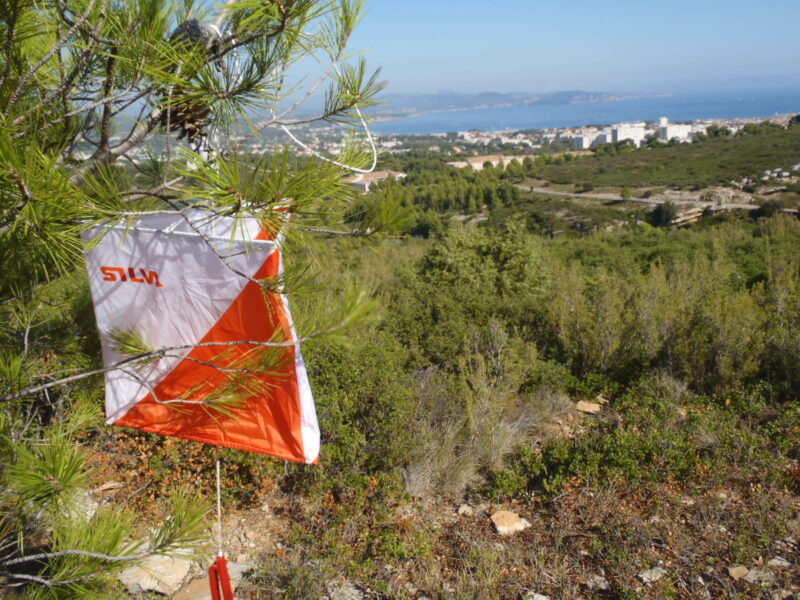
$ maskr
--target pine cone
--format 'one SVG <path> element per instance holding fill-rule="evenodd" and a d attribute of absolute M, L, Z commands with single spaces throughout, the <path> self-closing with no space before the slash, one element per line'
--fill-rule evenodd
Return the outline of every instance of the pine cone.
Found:
<path fill-rule="evenodd" d="M 178 140 L 185 138 L 190 142 L 194 142 L 197 138 L 203 135 L 211 111 L 210 106 L 197 102 L 180 102 L 180 91 L 173 89 L 171 93 L 173 102 L 176 98 L 179 102 L 164 111 L 161 118 L 162 127 L 169 127 L 169 132 L 178 132 Z M 205 23 L 196 19 L 189 19 L 177 27 L 170 36 L 170 41 L 177 46 L 184 47 L 196 45 L 200 45 L 208 51 L 210 60 L 216 60 L 220 55 L 221 50 L 222 36 L 219 30 L 215 25 Z"/>

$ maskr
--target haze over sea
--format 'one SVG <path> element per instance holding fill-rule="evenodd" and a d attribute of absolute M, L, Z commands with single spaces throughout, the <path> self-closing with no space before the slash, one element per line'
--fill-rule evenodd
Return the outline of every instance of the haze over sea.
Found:
<path fill-rule="evenodd" d="M 688 121 L 704 119 L 725 119 L 767 117 L 777 114 L 800 113 L 800 88 L 795 89 L 726 91 L 695 93 L 680 93 L 665 97 L 643 98 L 599 103 L 552 105 L 544 104 L 429 113 L 424 115 L 374 123 L 370 126 L 377 134 L 424 134 L 453 132 L 473 129 L 487 131 L 573 127 L 594 124 L 609 124 L 628 121 L 653 121 L 665 115 L 672 121 Z"/>

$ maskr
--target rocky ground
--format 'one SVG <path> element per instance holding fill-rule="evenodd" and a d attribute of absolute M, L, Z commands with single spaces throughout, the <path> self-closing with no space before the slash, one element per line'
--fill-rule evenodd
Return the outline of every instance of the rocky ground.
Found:
<path fill-rule="evenodd" d="M 631 487 L 612 481 L 568 482 L 556 497 L 532 495 L 523 501 L 493 502 L 481 494 L 458 498 L 414 498 L 374 503 L 346 489 L 317 498 L 299 497 L 268 484 L 249 506 L 227 509 L 223 521 L 224 543 L 237 587 L 237 600 L 300 598 L 327 600 L 361 600 L 374 599 L 435 600 L 493 598 L 521 600 L 664 598 L 699 599 L 725 598 L 783 600 L 800 597 L 800 499 L 794 489 L 765 488 L 756 481 L 732 479 L 731 486 L 691 486 L 674 479 Z M 210 546 L 205 560 L 157 558 L 124 573 L 121 578 L 132 598 L 211 599 L 206 571 L 216 552 Z M 579 436 L 587 420 L 601 418 L 609 411 L 601 397 L 597 402 L 581 402 L 552 421 L 553 435 Z M 110 482 L 95 490 L 94 497 L 121 493 L 133 484 Z M 380 495 L 380 484 L 376 480 L 374 494 Z"/>

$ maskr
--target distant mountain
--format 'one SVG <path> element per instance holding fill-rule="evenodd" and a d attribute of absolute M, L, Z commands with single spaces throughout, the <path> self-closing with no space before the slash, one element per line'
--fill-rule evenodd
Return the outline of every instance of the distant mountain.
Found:
<path fill-rule="evenodd" d="M 537 104 L 561 105 L 568 104 L 610 102 L 656 96 L 655 94 L 641 94 L 598 92 L 576 90 L 552 92 L 539 94 L 523 93 L 505 93 L 493 92 L 471 93 L 442 92 L 422 95 L 388 94 L 381 97 L 382 103 L 372 111 L 375 116 L 404 116 L 423 113 L 503 107 Z"/>

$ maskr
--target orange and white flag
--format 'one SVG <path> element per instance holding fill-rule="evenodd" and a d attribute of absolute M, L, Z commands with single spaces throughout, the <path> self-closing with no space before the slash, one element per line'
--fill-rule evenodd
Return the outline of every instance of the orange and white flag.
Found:
<path fill-rule="evenodd" d="M 225 219 L 199 210 L 182 215 L 159 214 L 142 217 L 128 227 L 97 228 L 85 234 L 88 239 L 104 234 L 86 256 L 88 272 L 105 367 L 118 366 L 105 374 L 106 415 L 108 423 L 201 442 L 267 454 L 298 462 L 316 462 L 320 443 L 314 403 L 286 296 L 257 282 L 267 280 L 277 285 L 283 269 L 280 240 L 272 240 L 255 218 Z M 119 349 L 120 331 L 155 351 L 148 361 L 134 360 Z"/>

